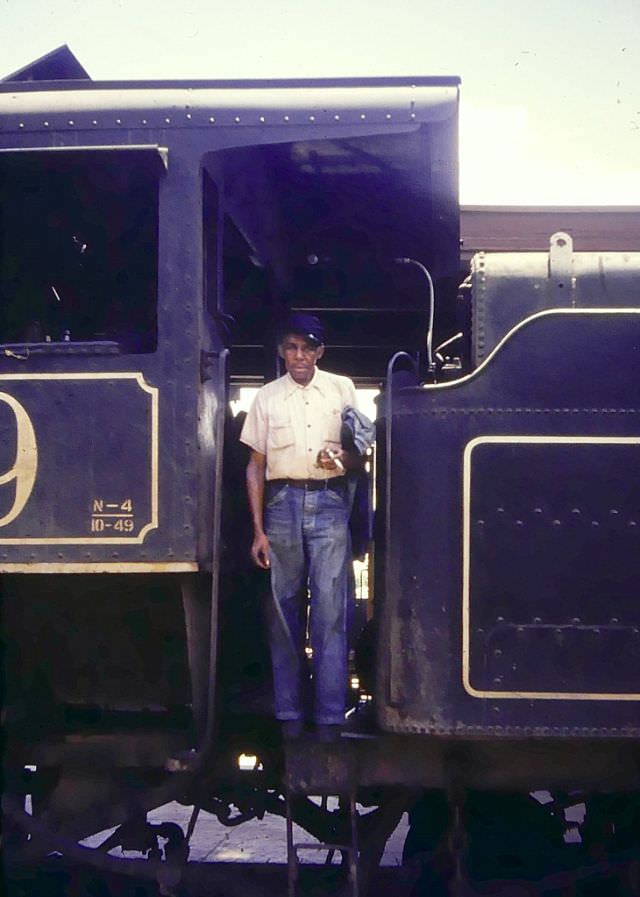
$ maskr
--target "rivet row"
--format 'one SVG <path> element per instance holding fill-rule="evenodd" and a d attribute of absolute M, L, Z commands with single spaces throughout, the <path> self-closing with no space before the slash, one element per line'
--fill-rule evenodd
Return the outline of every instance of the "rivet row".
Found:
<path fill-rule="evenodd" d="M 318 120 L 316 114 L 309 114 L 307 119 L 310 123 L 314 123 Z M 292 122 L 290 114 L 282 114 L 282 121 L 286 123 Z M 68 119 L 66 123 L 68 127 L 77 127 L 77 122 L 73 119 Z M 185 120 L 195 124 L 192 113 L 185 113 Z M 342 121 L 342 115 L 336 112 L 332 117 L 334 121 L 338 122 Z M 267 120 L 265 115 L 258 115 L 258 123 L 265 124 Z M 42 120 L 42 126 L 46 128 L 52 127 L 50 120 Z M 212 115 L 208 117 L 208 123 L 213 124 L 217 123 L 216 117 Z M 146 118 L 142 118 L 139 123 L 143 126 L 148 126 L 150 121 Z M 233 121 L 237 124 L 243 123 L 240 115 L 235 115 Z M 168 125 L 172 123 L 172 118 L 168 116 L 163 119 L 163 124 Z M 362 121 L 367 121 L 367 113 L 360 113 L 358 118 Z M 116 125 L 120 126 L 124 123 L 120 117 L 113 120 Z M 409 114 L 409 120 L 416 120 L 417 116 L 415 112 Z M 385 120 L 390 121 L 393 117 L 391 113 L 385 113 Z M 99 124 L 98 119 L 91 119 L 91 125 L 95 127 Z M 18 122 L 19 129 L 23 129 L 27 126 L 25 122 Z M 108 121 L 104 121 L 103 126 L 108 127 Z M 132 122 L 130 126 L 135 128 L 136 124 Z M 276 120 L 274 117 L 274 124 Z"/>
<path fill-rule="evenodd" d="M 638 522 L 634 519 L 630 519 L 625 522 L 628 527 L 634 528 L 638 526 Z M 563 526 L 563 521 L 556 518 L 551 521 L 552 526 L 557 527 Z M 516 526 L 520 527 L 524 526 L 524 520 L 518 518 L 512 521 Z M 483 518 L 477 518 L 475 522 L 477 526 L 484 526 L 487 521 Z M 594 519 L 590 521 L 592 527 L 598 527 L 601 525 L 601 521 Z M 503 513 L 503 509 L 497 509 L 499 513 Z M 535 510 L 538 515 L 541 511 Z"/>

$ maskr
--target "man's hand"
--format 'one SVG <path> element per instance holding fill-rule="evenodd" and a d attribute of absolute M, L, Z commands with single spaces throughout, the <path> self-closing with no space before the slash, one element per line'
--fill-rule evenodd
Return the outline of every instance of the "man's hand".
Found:
<path fill-rule="evenodd" d="M 263 569 L 270 569 L 269 550 L 269 543 L 266 534 L 263 532 L 255 536 L 251 548 L 251 555 L 252 559 L 257 566 Z"/>
<path fill-rule="evenodd" d="M 266 456 L 252 449 L 247 469 L 246 476 L 248 499 L 253 523 L 254 537 L 250 552 L 252 559 L 257 566 L 263 569 L 269 569 L 270 565 L 269 554 L 269 542 L 263 528 L 263 514 L 266 460 Z"/>
<path fill-rule="evenodd" d="M 336 451 L 328 449 L 319 450 L 316 460 L 316 467 L 325 470 L 339 470 L 340 472 L 344 472 L 345 466 L 343 462 L 343 457 L 345 453 L 343 450 Z"/>
<path fill-rule="evenodd" d="M 336 450 L 323 449 L 318 454 L 316 460 L 316 466 L 324 470 L 338 470 L 343 474 L 345 470 L 358 471 L 363 469 L 365 459 L 356 453 L 342 449 L 335 451 Z"/>

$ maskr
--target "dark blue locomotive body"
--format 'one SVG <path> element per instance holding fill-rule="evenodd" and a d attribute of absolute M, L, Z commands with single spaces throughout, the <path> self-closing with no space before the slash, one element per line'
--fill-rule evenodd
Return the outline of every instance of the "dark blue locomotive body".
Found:
<path fill-rule="evenodd" d="M 603 258 L 572 255 L 569 237 L 556 235 L 549 254 L 512 258 L 497 272 L 481 258 L 460 297 L 457 144 L 457 78 L 165 84 L 17 83 L 0 85 L 0 218 L 0 568 L 5 646 L 7 820 L 73 856 L 71 842 L 103 827 L 123 824 L 121 844 L 146 845 L 145 811 L 173 797 L 203 806 L 228 822 L 233 804 L 246 819 L 270 810 L 291 816 L 325 840 L 345 826 L 298 799 L 300 792 L 349 794 L 377 803 L 380 822 L 358 821 L 362 858 L 377 859 L 386 831 L 423 788 L 445 790 L 459 809 L 463 789 L 527 791 L 536 788 L 637 791 L 640 682 L 637 428 L 640 321 L 637 254 Z M 337 745 L 300 744 L 287 750 L 286 775 L 271 712 L 259 607 L 268 582 L 249 566 L 242 451 L 228 400 L 277 374 L 273 321 L 287 308 L 310 310 L 327 321 L 329 363 L 362 386 L 383 385 L 376 456 L 377 522 L 368 625 L 356 653 L 375 714 L 355 713 L 355 725 Z M 460 357 L 446 358 L 431 345 L 449 343 L 463 322 Z M 249 782 L 236 764 L 240 751 L 258 758 Z M 401 377 L 386 362 L 397 352 L 411 364 Z M 32 820 L 23 812 L 25 793 L 33 796 Z"/>
<path fill-rule="evenodd" d="M 39 133 L 26 141 L 35 148 L 13 147 L 2 150 L 3 204 L 3 395 L 2 414 L 4 487 L 3 491 L 2 562 L 6 572 L 176 572 L 194 571 L 210 557 L 212 536 L 202 537 L 203 502 L 211 508 L 212 476 L 199 488 L 202 469 L 213 468 L 213 427 L 200 434 L 198 420 L 223 400 L 222 377 L 211 373 L 222 357 L 214 333 L 205 333 L 197 296 L 202 254 L 190 244 L 197 238 L 191 227 L 164 237 L 162 221 L 172 213 L 187 217 L 189 187 L 176 152 L 169 171 L 167 151 L 151 146 L 137 150 L 102 130 L 92 142 L 114 145 L 94 150 L 91 139 L 65 147 Z"/>
<path fill-rule="evenodd" d="M 639 505 L 634 485 L 638 472 L 637 396 L 634 386 L 640 354 L 640 319 L 637 309 L 590 310 L 567 308 L 539 312 L 520 323 L 475 372 L 453 382 L 401 390 L 391 396 L 390 476 L 393 484 L 387 522 L 384 604 L 378 687 L 383 700 L 382 726 L 397 731 L 458 735 L 577 737 L 638 737 L 638 664 L 640 624 L 636 599 L 640 574 L 638 545 Z"/>

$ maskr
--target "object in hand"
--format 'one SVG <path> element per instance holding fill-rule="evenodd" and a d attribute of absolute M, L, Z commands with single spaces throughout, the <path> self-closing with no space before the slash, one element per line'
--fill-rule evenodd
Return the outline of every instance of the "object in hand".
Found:
<path fill-rule="evenodd" d="M 338 456 L 338 452 L 328 449 L 323 449 L 318 452 L 316 463 L 317 467 L 324 467 L 324 462 L 329 461 L 333 462 L 334 468 L 343 472 L 345 468 L 342 462 Z"/>

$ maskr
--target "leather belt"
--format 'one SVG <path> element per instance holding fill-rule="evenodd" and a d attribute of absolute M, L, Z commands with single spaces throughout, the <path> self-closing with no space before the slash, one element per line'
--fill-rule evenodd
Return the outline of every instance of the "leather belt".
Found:
<path fill-rule="evenodd" d="M 343 476 L 324 479 L 291 479 L 285 478 L 267 480 L 267 486 L 275 488 L 280 488 L 286 486 L 293 488 L 303 489 L 309 491 L 317 491 L 329 489 L 336 491 L 341 491 L 344 487 Z"/>

